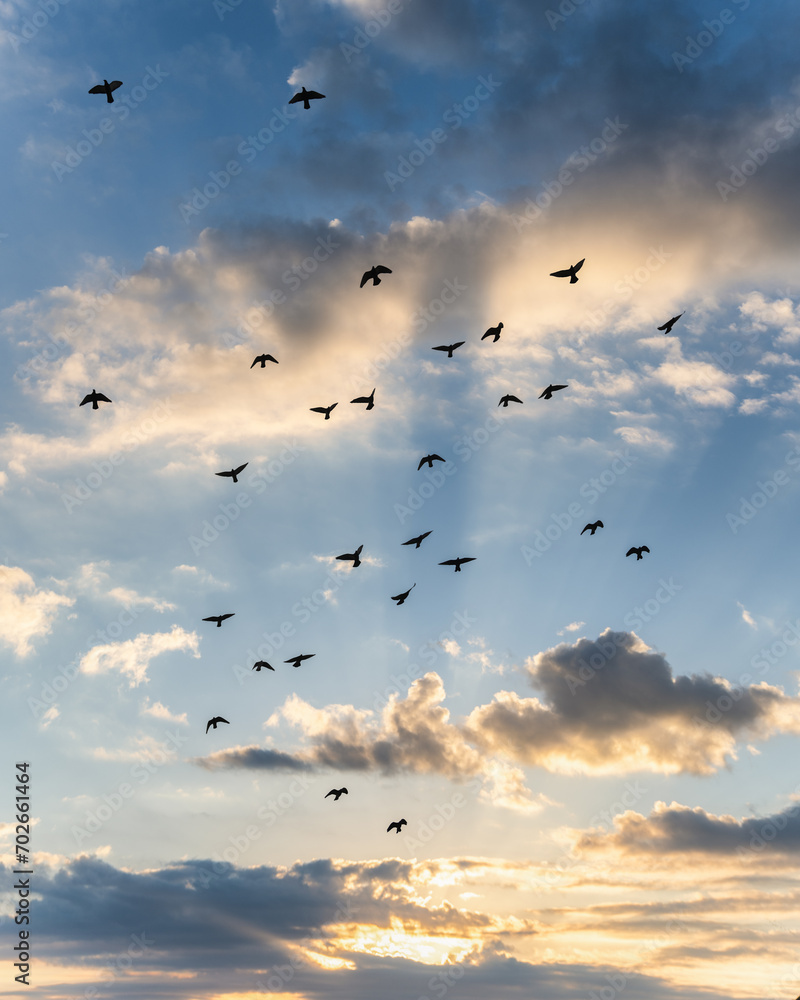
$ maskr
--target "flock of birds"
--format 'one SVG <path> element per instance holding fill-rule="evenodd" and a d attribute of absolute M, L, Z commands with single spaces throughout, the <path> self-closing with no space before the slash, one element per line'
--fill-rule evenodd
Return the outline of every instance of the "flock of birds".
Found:
<path fill-rule="evenodd" d="M 376 264 L 362 274 L 359 288 L 363 288 L 371 279 L 373 288 L 381 283 L 381 275 L 392 274 L 392 270 L 384 265 Z M 569 278 L 570 284 L 578 283 L 578 273 L 586 262 L 584 258 L 567 268 L 551 272 L 550 277 Z M 324 99 L 325 95 L 304 88 L 289 100 L 289 104 L 302 103 L 305 110 L 310 110 L 310 100 Z M 121 81 L 104 81 L 90 89 L 89 94 L 105 94 L 108 103 L 114 103 L 112 93 L 122 85 Z M 80 407 L 91 402 L 93 410 L 98 410 L 100 402 L 112 403 L 111 399 L 93 389 L 81 402 Z M 352 562 L 354 569 L 361 565 L 362 543 L 354 552 L 341 554 L 335 559 Z M 474 561 L 476 557 L 458 557 L 439 562 L 443 566 L 453 566 L 456 573 L 460 572 L 463 564 Z M 491 337 L 494 344 L 499 340 L 505 324 L 499 322 L 496 326 L 488 329 L 481 337 L 481 341 Z M 537 398 L 550 400 L 555 392 L 568 388 L 568 384 L 549 384 Z M 230 478 L 235 485 L 248 462 L 233 469 L 216 473 L 217 476 Z M 431 349 L 442 352 L 452 359 L 455 351 L 465 344 L 464 340 L 447 345 L 436 346 Z M 375 403 L 375 388 L 368 396 L 360 396 L 350 401 L 354 404 L 366 404 L 366 411 L 373 410 Z M 420 459 L 417 472 L 425 465 L 432 470 L 434 461 L 446 462 L 442 456 L 432 453 Z M 264 370 L 267 362 L 279 363 L 273 355 L 265 353 L 254 358 L 250 368 L 259 365 Z M 291 657 L 283 662 L 299 669 L 302 662 L 317 655 L 306 653 Z M 422 543 L 433 531 L 429 530 L 402 543 L 419 549 Z M 329 420 L 338 401 L 326 406 L 311 407 L 310 412 L 324 413 L 324 419 Z M 416 586 L 415 582 L 409 589 L 390 598 L 399 606 L 403 605 Z M 203 621 L 214 622 L 218 628 L 236 613 L 205 617 Z M 207 721 L 206 734 L 221 723 L 230 724 L 223 716 L 215 716 Z M 651 551 L 645 544 L 628 550 L 625 556 L 636 555 L 638 561 L 642 559 L 642 553 Z M 684 313 L 680 313 L 658 328 L 667 335 Z M 516 395 L 505 394 L 497 405 L 507 408 L 510 402 L 523 403 Z M 257 672 L 266 669 L 274 672 L 275 668 L 263 659 L 254 664 L 252 669 Z M 604 526 L 601 520 L 585 526 L 580 534 L 590 531 L 591 535 Z M 408 821 L 401 819 L 390 824 L 386 832 L 394 830 L 399 834 Z M 323 798 L 334 796 L 335 802 L 344 794 L 349 794 L 346 787 L 329 791 Z"/>

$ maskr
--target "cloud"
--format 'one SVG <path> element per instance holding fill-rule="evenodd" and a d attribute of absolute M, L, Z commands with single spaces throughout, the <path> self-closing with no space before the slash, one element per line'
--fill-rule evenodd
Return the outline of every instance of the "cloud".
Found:
<path fill-rule="evenodd" d="M 535 765 L 566 773 L 625 773 L 638 770 L 671 773 L 711 774 L 735 756 L 736 740 L 755 735 L 764 740 L 777 732 L 800 732 L 800 700 L 764 683 L 735 688 L 727 680 L 709 675 L 675 676 L 664 655 L 653 651 L 634 633 L 605 630 L 596 641 L 584 638 L 571 645 L 566 642 L 528 659 L 525 668 L 531 683 L 542 690 L 547 702 L 506 691 L 498 692 L 490 704 L 473 709 L 462 729 L 471 741 L 488 752 L 521 764 Z"/>
<path fill-rule="evenodd" d="M 133 639 L 93 647 L 80 661 L 80 670 L 87 674 L 100 674 L 117 670 L 122 674 L 128 676 L 130 688 L 148 682 L 147 672 L 151 659 L 164 653 L 179 650 L 190 651 L 199 659 L 199 640 L 196 632 L 189 633 L 177 625 L 173 625 L 171 632 L 150 634 L 141 633 Z"/>
<path fill-rule="evenodd" d="M 74 599 L 55 592 L 37 588 L 34 579 L 19 567 L 0 566 L 0 639 L 12 647 L 19 658 L 26 657 L 33 651 L 32 640 L 50 634 L 56 621 L 60 608 L 74 606 Z"/>

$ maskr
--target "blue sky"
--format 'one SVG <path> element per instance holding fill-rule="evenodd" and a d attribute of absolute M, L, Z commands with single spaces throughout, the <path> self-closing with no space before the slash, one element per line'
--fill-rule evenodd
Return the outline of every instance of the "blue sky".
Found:
<path fill-rule="evenodd" d="M 800 329 L 796 195 L 800 94 L 794 49 L 798 12 L 790 3 L 658 4 L 645 11 L 614 2 L 293 0 L 161 4 L 0 3 L 4 192 L 0 222 L 0 350 L 6 375 L 0 443 L 0 638 L 7 761 L 32 761 L 34 985 L 42 996 L 209 997 L 484 997 L 775 998 L 797 995 L 799 788 L 791 763 L 800 726 L 794 511 L 800 474 Z M 87 91 L 102 79 L 122 80 L 113 105 Z M 303 85 L 326 95 L 307 110 L 287 102 Z M 15 822 L 3 823 L 3 863 L 12 871 Z M 358 284 L 374 263 L 391 268 L 378 286 Z M 96 410 L 77 404 L 95 388 L 113 400 Z M 549 276 L 585 258 L 577 284 Z M 364 545 L 359 568 L 335 558 Z M 214 474 L 248 463 L 237 484 Z M 376 389 L 374 410 L 349 402 Z M 440 561 L 473 556 L 458 574 Z M 8 960 L 9 995 L 23 994 Z M 462 341 L 452 358 L 430 348 Z M 337 403 L 328 421 L 310 409 Z M 220 628 L 202 618 L 233 612 Z M 429 530 L 419 549 L 401 543 Z M 283 661 L 313 652 L 297 670 Z M 417 469 L 430 452 L 446 460 Z M 502 321 L 499 341 L 481 336 Z M 279 364 L 250 365 L 263 352 Z"/>

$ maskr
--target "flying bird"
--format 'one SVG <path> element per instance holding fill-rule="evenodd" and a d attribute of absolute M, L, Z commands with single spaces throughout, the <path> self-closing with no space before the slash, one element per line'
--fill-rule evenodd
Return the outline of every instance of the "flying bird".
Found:
<path fill-rule="evenodd" d="M 448 358 L 452 358 L 454 351 L 466 342 L 458 342 L 448 345 L 443 345 L 431 348 L 434 350 L 447 352 Z"/>
<path fill-rule="evenodd" d="M 665 324 L 657 328 L 660 331 L 664 331 L 665 335 L 669 334 L 671 332 L 672 328 L 677 321 L 685 313 L 682 313 L 672 318 Z"/>
<path fill-rule="evenodd" d="M 108 397 L 101 393 L 98 393 L 93 389 L 91 393 L 85 396 L 79 405 L 79 407 L 89 402 L 92 402 L 92 409 L 97 410 L 98 408 L 98 402 L 112 402 Z"/>
<path fill-rule="evenodd" d="M 432 533 L 432 530 L 429 530 L 401 544 L 406 545 L 414 544 L 418 550 L 423 540 Z"/>
<path fill-rule="evenodd" d="M 363 287 L 370 278 L 373 282 L 373 287 L 381 283 L 381 279 L 378 275 L 386 273 L 391 274 L 392 270 L 382 265 L 375 265 L 368 271 L 364 272 L 361 279 L 360 287 Z"/>
<path fill-rule="evenodd" d="M 505 408 L 507 408 L 509 402 L 515 402 L 520 403 L 524 402 L 514 395 L 508 394 L 503 396 L 498 404 L 499 407 L 501 405 Z"/>
<path fill-rule="evenodd" d="M 353 568 L 357 568 L 361 564 L 360 555 L 363 548 L 363 544 L 361 544 L 354 553 L 338 555 L 336 560 L 353 560 Z"/>
<path fill-rule="evenodd" d="M 285 663 L 291 663 L 295 668 L 299 668 L 301 662 L 316 655 L 317 654 L 302 654 L 283 661 Z"/>
<path fill-rule="evenodd" d="M 566 388 L 568 384 L 560 385 L 562 384 L 556 385 L 550 384 L 540 395 L 538 398 L 551 399 L 553 392 Z"/>
<path fill-rule="evenodd" d="M 255 663 L 252 669 L 257 670 L 255 671 L 260 672 L 262 668 L 266 668 L 272 671 L 276 670 L 268 662 L 261 660 Z"/>
<path fill-rule="evenodd" d="M 429 468 L 433 469 L 433 461 L 436 460 L 444 462 L 446 460 L 436 454 L 430 454 L 430 455 L 423 457 L 420 461 L 418 465 L 418 472 L 426 462 Z"/>
<path fill-rule="evenodd" d="M 482 335 L 481 340 L 485 339 L 486 337 L 493 336 L 493 341 L 495 344 L 500 337 L 500 332 L 504 325 L 501 321 L 496 327 L 490 328 Z"/>
<path fill-rule="evenodd" d="M 315 91 L 308 90 L 303 86 L 301 91 L 293 96 L 288 103 L 293 104 L 302 101 L 305 110 L 310 110 L 310 105 L 309 101 L 315 99 L 321 99 L 325 98 L 325 95 Z"/>
<path fill-rule="evenodd" d="M 351 403 L 363 403 L 367 404 L 366 407 L 367 410 L 371 410 L 374 406 L 374 399 L 375 389 L 373 389 L 371 394 L 367 396 L 358 397 L 352 400 L 351 399 Z"/>
<path fill-rule="evenodd" d="M 217 716 L 208 721 L 206 731 L 207 734 L 210 728 L 216 729 L 218 723 L 223 723 L 230 724 L 227 720 L 222 717 Z"/>
<path fill-rule="evenodd" d="M 439 565 L 444 565 L 448 566 L 452 565 L 455 566 L 455 572 L 460 572 L 462 564 L 469 561 L 475 561 L 475 557 L 459 557 L 459 558 L 447 560 L 439 563 Z"/>
<path fill-rule="evenodd" d="M 336 796 L 334 797 L 337 802 L 342 794 L 349 794 L 347 787 L 343 787 L 340 789 L 333 789 L 327 793 L 324 797 L 326 798 L 332 795 Z"/>
<path fill-rule="evenodd" d="M 407 825 L 407 822 L 404 818 L 399 821 L 391 822 L 388 827 L 386 832 L 390 832 L 394 828 L 398 834 L 401 832 L 402 825 Z"/>
<path fill-rule="evenodd" d="M 405 592 L 401 594 L 391 597 L 392 600 L 397 601 L 397 606 L 403 605 L 405 601 L 408 597 L 411 591 L 416 586 L 416 582 L 414 585 Z"/>
<path fill-rule="evenodd" d="M 605 526 L 601 520 L 597 520 L 596 522 L 586 525 L 582 530 L 580 534 L 582 535 L 585 531 L 590 530 L 592 537 L 598 528 L 602 528 Z"/>
<path fill-rule="evenodd" d="M 107 99 L 107 103 L 114 103 L 112 92 L 122 86 L 122 81 L 113 81 L 110 83 L 104 79 L 103 85 L 96 85 L 89 90 L 88 94 L 105 94 Z"/>
<path fill-rule="evenodd" d="M 637 561 L 642 560 L 642 553 L 645 552 L 651 553 L 649 549 L 646 545 L 638 547 L 631 547 L 626 554 L 626 557 L 636 553 Z"/>
<path fill-rule="evenodd" d="M 576 283 L 578 280 L 577 273 L 581 268 L 585 260 L 585 257 L 577 263 L 566 269 L 550 273 L 550 276 L 563 277 L 570 277 L 570 283 Z"/>
<path fill-rule="evenodd" d="M 216 473 L 216 476 L 232 478 L 233 483 L 238 483 L 238 476 L 249 463 L 244 463 L 243 465 L 229 471 L 225 471 Z"/>
<path fill-rule="evenodd" d="M 203 619 L 203 621 L 211 621 L 216 622 L 216 626 L 221 628 L 222 621 L 234 616 L 235 613 L 228 613 L 223 615 L 215 616 L 211 616 Z"/>
<path fill-rule="evenodd" d="M 258 363 L 260 363 L 260 366 L 263 370 L 267 361 L 272 362 L 278 364 L 277 360 L 273 356 L 269 354 L 262 354 L 255 358 L 251 365 L 251 369 Z"/>
<path fill-rule="evenodd" d="M 339 403 L 335 403 L 327 407 L 314 407 L 309 409 L 313 412 L 325 413 L 325 420 L 329 420 L 332 409 L 336 407 Z"/>

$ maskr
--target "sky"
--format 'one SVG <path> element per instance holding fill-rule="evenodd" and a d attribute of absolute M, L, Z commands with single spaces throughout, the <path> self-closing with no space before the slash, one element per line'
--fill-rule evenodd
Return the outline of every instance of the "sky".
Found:
<path fill-rule="evenodd" d="M 4 995 L 180 1000 L 432 1000 L 733 1000 L 795 998 L 800 980 L 800 779 L 794 766 L 800 729 L 796 524 L 800 484 L 800 82 L 795 51 L 800 9 L 785 0 L 624 4 L 615 0 L 104 0 L 1 0 L 0 429 L 0 646 L 7 787 L 2 815 Z M 28 888 L 18 885 L 17 837 L 30 837 Z M 122 80 L 112 103 L 87 91 L 104 80 Z M 288 101 L 303 86 L 326 95 L 306 109 Z M 360 279 L 376 263 L 390 269 L 378 286 Z M 584 259 L 577 282 L 550 276 Z M 112 402 L 79 406 L 94 389 Z M 458 573 L 442 561 L 471 557 Z"/>

